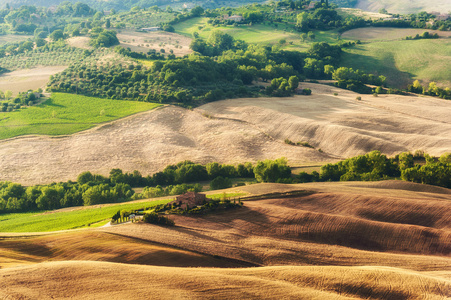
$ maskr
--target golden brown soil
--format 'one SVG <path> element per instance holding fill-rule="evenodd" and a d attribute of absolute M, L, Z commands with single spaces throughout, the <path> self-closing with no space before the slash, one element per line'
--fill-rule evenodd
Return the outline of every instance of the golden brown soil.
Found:
<path fill-rule="evenodd" d="M 158 53 L 161 49 L 165 49 L 165 53 L 169 54 L 171 49 L 176 56 L 183 56 L 192 53 L 189 47 L 191 40 L 190 38 L 177 34 L 163 31 L 151 32 L 138 32 L 130 30 L 123 30 L 117 34 L 121 46 L 125 48 L 130 48 L 132 51 L 146 53 L 151 49 L 155 49 Z"/>
<path fill-rule="evenodd" d="M 441 299 L 450 295 L 451 281 L 444 278 L 401 269 L 381 267 L 272 267 L 241 269 L 194 269 L 128 265 L 99 262 L 75 262 L 46 263 L 38 265 L 0 270 L 0 297 L 8 299 L 22 299 L 26 298 L 39 299 L 62 298 L 101 299 L 147 298 L 158 299 L 357 299 Z"/>
<path fill-rule="evenodd" d="M 320 84 L 302 83 L 313 90 L 313 96 L 298 96 L 287 98 L 258 98 L 227 100 L 206 104 L 193 111 L 171 106 L 137 115 L 110 123 L 97 128 L 67 137 L 25 137 L 0 141 L 0 179 L 30 184 L 72 180 L 85 170 L 107 175 L 112 168 L 120 168 L 126 171 L 139 170 L 143 175 L 162 170 L 167 165 L 188 159 L 200 163 L 215 161 L 223 163 L 235 163 L 287 157 L 291 165 L 319 164 L 376 150 L 391 155 L 404 151 L 423 150 L 432 155 L 440 155 L 451 150 L 451 102 L 429 97 L 414 97 L 391 95 L 381 95 L 377 97 L 363 95 L 361 101 L 357 101 L 355 93 Z M 299 146 L 291 146 L 284 143 L 287 138 L 294 142 L 303 141 L 310 143 L 315 149 Z"/>
<path fill-rule="evenodd" d="M 89 37 L 78 36 L 80 37 L 73 37 L 66 40 L 67 42 L 70 46 L 79 48 L 84 49 L 91 49 L 93 48 L 89 45 L 90 39 Z"/>
<path fill-rule="evenodd" d="M 381 187 L 379 183 L 368 183 L 367 186 L 356 183 L 345 186 L 335 183 L 328 183 L 300 185 L 254 185 L 238 188 L 249 193 L 258 188 L 263 192 L 286 192 L 291 190 L 316 189 L 317 193 L 305 196 L 282 199 L 271 199 L 245 202 L 245 207 L 228 213 L 193 217 L 181 216 L 173 216 L 177 226 L 172 228 L 134 224 L 100 229 L 105 231 L 132 237 L 136 237 L 204 253 L 222 256 L 261 265 L 308 265 L 312 264 L 331 265 L 382 265 L 407 268 L 423 271 L 428 270 L 451 270 L 451 217 L 449 213 L 451 194 L 433 190 L 417 192 L 413 191 L 417 185 L 405 185 L 401 182 L 388 182 L 389 190 Z"/>
<path fill-rule="evenodd" d="M 296 185 L 276 184 L 258 184 L 235 188 L 253 194 L 308 190 L 315 192 L 295 197 L 248 201 L 243 208 L 202 216 L 171 216 L 176 222 L 176 227 L 165 227 L 147 224 L 130 224 L 55 234 L 46 233 L 41 236 L 24 234 L 19 237 L 0 236 L 0 298 L 13 299 L 40 298 L 124 299 L 124 295 L 160 299 L 402 299 L 444 299 L 451 296 L 451 220 L 450 211 L 451 191 L 446 189 L 397 181 L 378 182 L 313 183 Z M 247 267 L 254 264 L 261 267 Z"/>
<path fill-rule="evenodd" d="M 226 260 L 158 244 L 138 239 L 134 239 L 103 232 L 86 231 L 80 231 L 38 236 L 25 236 L 13 238 L 0 237 L 0 268 L 50 261 L 84 260 L 91 261 L 104 261 L 135 264 L 163 266 L 192 267 L 245 267 L 249 264 Z"/>
<path fill-rule="evenodd" d="M 0 75 L 0 90 L 4 91 L 11 90 L 15 94 L 21 92 L 25 92 L 29 90 L 35 90 L 39 88 L 43 88 L 44 89 L 51 75 L 53 75 L 63 71 L 67 67 L 63 66 L 51 66 L 49 67 L 42 67 L 30 69 L 20 70 L 15 71 L 7 73 Z"/>

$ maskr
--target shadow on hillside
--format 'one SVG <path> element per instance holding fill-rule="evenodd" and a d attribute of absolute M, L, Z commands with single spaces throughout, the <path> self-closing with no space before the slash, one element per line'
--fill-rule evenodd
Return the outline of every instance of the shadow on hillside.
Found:
<path fill-rule="evenodd" d="M 347 52 L 345 51 L 342 56 L 341 66 L 351 67 L 355 70 L 359 69 L 364 72 L 378 76 L 382 75 L 386 77 L 388 86 L 396 88 L 405 88 L 412 82 L 413 74 L 399 70 L 396 65 L 393 55 L 388 55 L 383 58 L 385 59 L 377 59 L 369 55 L 359 54 Z M 364 52 L 368 52 L 368 50 L 363 47 L 355 47 L 354 49 Z"/>
<path fill-rule="evenodd" d="M 50 258 L 52 255 L 51 249 L 46 246 L 32 243 L 28 243 L 27 241 L 23 241 L 11 240 L 5 239 L 7 240 L 0 240 L 0 254 L 2 249 L 6 249 L 27 255 Z"/>

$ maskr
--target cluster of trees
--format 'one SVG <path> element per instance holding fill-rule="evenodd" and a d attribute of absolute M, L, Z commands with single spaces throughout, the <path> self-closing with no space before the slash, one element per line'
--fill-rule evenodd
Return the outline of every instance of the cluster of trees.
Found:
<path fill-rule="evenodd" d="M 119 44 L 119 40 L 118 40 L 116 31 L 111 30 L 107 30 L 100 27 L 97 27 L 92 29 L 90 33 L 91 35 L 91 40 L 90 44 L 95 47 L 108 47 Z"/>
<path fill-rule="evenodd" d="M 127 99 L 165 103 L 181 103 L 189 105 L 229 98 L 257 95 L 260 91 L 258 87 L 246 87 L 255 80 L 260 79 L 265 81 L 283 77 L 288 81 L 289 77 L 296 76 L 300 81 L 307 77 L 316 79 L 329 78 L 329 74 L 325 73 L 325 66 L 332 68 L 338 64 L 342 52 L 340 46 L 335 46 L 324 43 L 316 43 L 305 53 L 290 51 L 273 51 L 270 47 L 250 45 L 235 40 L 230 36 L 217 31 L 206 42 L 200 39 L 195 39 L 193 44 L 199 46 L 201 42 L 204 47 L 194 49 L 209 55 L 223 53 L 218 56 L 210 57 L 195 53 L 185 57 L 154 61 L 150 68 L 144 69 L 139 65 L 132 64 L 127 67 L 122 65 L 108 66 L 87 65 L 83 63 L 73 64 L 65 71 L 54 76 L 49 83 L 49 88 L 53 91 L 85 94 L 83 95 L 119 99 Z M 138 56 L 128 50 L 119 48 L 116 51 L 127 56 Z M 286 94 L 287 90 L 281 91 L 280 86 L 284 87 L 283 81 L 273 90 L 277 90 L 276 94 Z"/>
<path fill-rule="evenodd" d="M 334 164 L 327 164 L 321 167 L 320 173 L 314 171 L 309 174 L 305 172 L 300 173 L 297 178 L 300 182 L 323 181 L 372 181 L 391 178 L 400 178 L 406 181 L 428 184 L 451 188 L 451 153 L 444 154 L 439 158 L 435 158 L 420 152 L 413 154 L 406 152 L 399 154 L 392 158 L 389 158 L 378 151 L 373 151 L 365 155 L 362 155 L 347 159 Z"/>
<path fill-rule="evenodd" d="M 204 214 L 216 211 L 225 210 L 231 209 L 234 208 L 242 207 L 242 203 L 243 202 L 234 200 L 234 202 L 231 201 L 225 197 L 223 198 L 225 199 L 217 200 L 211 200 L 208 202 L 199 207 L 189 208 L 185 210 L 181 210 L 181 209 L 176 207 L 169 210 L 170 213 L 179 214 Z"/>
<path fill-rule="evenodd" d="M 73 64 L 63 72 L 52 77 L 48 84 L 49 90 L 70 93 L 79 93 L 84 95 L 116 99 L 125 99 L 166 103 L 196 104 L 203 101 L 212 101 L 227 98 L 233 98 L 239 96 L 247 96 L 259 87 L 248 88 L 243 85 L 243 80 L 248 73 L 233 66 L 218 62 L 210 58 L 197 55 L 191 55 L 188 57 L 174 60 L 160 61 L 155 61 L 150 69 L 142 69 L 140 65 L 131 64 L 127 67 L 120 65 L 109 67 L 81 64 Z"/>
<path fill-rule="evenodd" d="M 382 75 L 380 76 L 376 76 L 372 74 L 366 74 L 359 70 L 354 70 L 351 68 L 341 67 L 333 71 L 330 69 L 332 75 L 332 79 L 337 80 L 336 85 L 341 88 L 345 88 L 359 93 L 372 93 L 373 91 L 371 88 L 366 86 L 365 84 L 369 84 L 379 86 L 378 91 L 382 91 L 381 86 L 385 85 L 386 77 Z"/>
<path fill-rule="evenodd" d="M 183 183 L 183 184 L 174 185 L 170 185 L 165 187 L 158 185 L 155 187 L 150 186 L 146 186 L 141 193 L 137 193 L 132 196 L 133 200 L 150 198 L 161 197 L 171 195 L 176 195 L 183 194 L 190 191 L 199 192 L 203 191 L 202 185 L 198 184 L 187 184 Z"/>
<path fill-rule="evenodd" d="M 451 19 L 438 21 L 434 15 L 425 12 L 421 12 L 416 14 L 402 15 L 392 15 L 393 19 L 391 20 L 381 20 L 383 19 L 368 20 L 362 17 L 354 16 L 347 16 L 343 21 L 342 19 L 341 24 L 337 23 L 339 31 L 340 33 L 347 31 L 351 29 L 367 27 L 373 26 L 376 27 L 385 27 L 408 28 L 420 28 L 436 30 L 446 31 L 451 29 Z"/>
<path fill-rule="evenodd" d="M 169 226 L 174 226 L 175 224 L 175 222 L 167 217 L 162 215 L 160 215 L 154 212 L 152 212 L 144 214 L 142 221 L 146 223 L 153 224 Z"/>
<path fill-rule="evenodd" d="M 56 183 L 43 186 L 35 186 L 25 187 L 17 183 L 3 182 L 0 183 L 0 213 L 58 209 L 65 207 L 106 203 L 120 202 L 128 200 L 134 193 L 129 185 L 120 183 L 114 185 L 96 181 L 92 181 L 84 184 L 77 182 Z"/>
<path fill-rule="evenodd" d="M 259 182 L 291 182 L 291 168 L 287 164 L 287 160 L 284 158 L 279 158 L 281 159 L 259 161 L 255 166 L 253 171 L 255 175 L 256 180 Z"/>
<path fill-rule="evenodd" d="M 204 165 L 197 164 L 190 161 L 181 162 L 175 165 L 169 165 L 163 171 L 144 177 L 137 170 L 130 173 L 124 173 L 119 169 L 112 169 L 108 177 L 101 176 L 90 172 L 84 172 L 79 175 L 76 182 L 53 183 L 48 185 L 40 185 L 25 187 L 17 183 L 5 182 L 0 182 L 0 213 L 56 209 L 65 207 L 120 202 L 148 197 L 154 197 L 184 193 L 188 191 L 195 191 L 200 192 L 203 187 L 199 184 L 187 184 L 208 180 L 213 180 L 219 177 L 226 178 L 250 178 L 254 177 L 260 182 L 273 182 L 288 179 L 292 173 L 284 158 L 273 161 L 267 160 L 259 162 L 254 166 L 250 163 L 240 164 L 236 166 L 221 164 L 215 162 Z M 132 187 L 145 186 L 142 193 L 135 197 Z"/>
<path fill-rule="evenodd" d="M 279 97 L 283 97 L 292 95 L 293 92 L 298 88 L 299 84 L 299 78 L 296 76 L 292 76 L 287 79 L 289 80 L 282 78 L 284 77 L 279 78 L 275 78 L 271 81 L 271 85 L 266 88 L 266 93 L 269 95 Z"/>
<path fill-rule="evenodd" d="M 194 37 L 196 38 L 191 42 L 190 47 L 192 50 L 200 53 L 206 56 L 216 56 L 221 55 L 224 51 L 231 50 L 245 50 L 248 46 L 242 41 L 236 40 L 231 36 L 219 30 L 214 30 L 211 34 L 208 40 L 206 41 L 198 36 L 195 32 Z"/>
<path fill-rule="evenodd" d="M 401 174 L 401 178 L 406 181 L 434 185 L 443 186 L 441 187 L 451 188 L 451 153 L 444 153 L 438 160 L 426 155 L 425 158 L 426 164 L 412 164 L 412 154 L 408 155 L 409 163 L 402 169 Z"/>
<path fill-rule="evenodd" d="M 440 36 L 436 33 L 430 34 L 429 32 L 425 32 L 421 35 L 417 34 L 416 35 L 412 37 L 413 36 L 408 36 L 407 35 L 406 40 L 410 40 L 427 39 L 438 39 L 439 37 Z"/>
<path fill-rule="evenodd" d="M 297 28 L 301 31 L 306 32 L 313 29 L 317 29 L 324 30 L 341 27 L 342 23 L 341 22 L 342 18 L 335 9 L 321 7 L 316 9 L 312 12 L 306 11 L 302 12 L 297 15 L 297 20 L 296 24 Z"/>
<path fill-rule="evenodd" d="M 75 32 L 86 34 L 90 28 L 104 25 L 102 18 L 104 13 L 97 12 L 86 4 L 79 2 L 73 4 L 66 1 L 57 6 L 56 10 L 50 10 L 44 7 L 40 7 L 32 5 L 24 5 L 18 8 L 0 10 L 0 23 L 4 23 L 8 25 L 13 32 L 21 34 L 39 34 L 39 38 L 45 38 L 50 34 L 57 30 L 61 30 L 65 37 L 71 36 Z"/>
<path fill-rule="evenodd" d="M 11 112 L 15 110 L 19 109 L 23 106 L 31 106 L 35 104 L 42 91 L 40 88 L 36 91 L 30 90 L 26 92 L 22 92 L 17 95 L 11 102 L 10 100 L 13 93 L 9 90 L 4 91 L 0 91 L 0 99 L 8 100 L 1 103 L 0 112 Z"/>
<path fill-rule="evenodd" d="M 114 49 L 115 52 L 121 55 L 136 59 L 160 60 L 164 60 L 165 58 L 166 57 L 162 54 L 157 52 L 156 50 L 152 49 L 147 52 L 147 54 L 139 52 L 135 52 L 128 48 L 127 49 L 120 46 L 116 46 Z"/>
<path fill-rule="evenodd" d="M 28 51 L 32 51 L 35 45 L 40 47 L 44 45 L 46 43 L 44 40 L 44 43 L 39 43 L 39 41 L 36 41 L 36 45 L 32 40 L 26 40 L 26 41 L 6 43 L 0 46 L 0 58 L 2 58 L 6 56 L 10 56 L 19 54 L 24 53 Z"/>
<path fill-rule="evenodd" d="M 422 94 L 426 95 L 435 96 L 445 99 L 447 99 L 451 100 L 451 89 L 449 88 L 444 88 L 438 87 L 436 83 L 434 82 L 430 82 L 428 86 L 429 87 L 423 87 L 419 81 L 415 80 L 412 85 L 408 85 L 407 91 L 410 92 L 418 94 Z"/>

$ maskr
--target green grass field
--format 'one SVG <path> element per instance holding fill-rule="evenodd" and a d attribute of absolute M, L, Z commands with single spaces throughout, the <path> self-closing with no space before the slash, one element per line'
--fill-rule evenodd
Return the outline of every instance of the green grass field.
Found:
<path fill-rule="evenodd" d="M 230 193 L 225 193 L 211 194 L 207 195 L 208 198 L 216 200 L 220 200 L 224 198 L 235 198 L 247 195 L 247 193 L 239 192 L 234 192 Z"/>
<path fill-rule="evenodd" d="M 232 26 L 220 26 L 216 27 L 207 23 L 208 18 L 194 18 L 178 24 L 174 26 L 177 33 L 192 37 L 193 33 L 195 32 L 199 33 L 199 36 L 207 40 L 213 30 L 220 30 L 232 36 L 236 39 L 240 39 L 249 43 L 272 44 L 276 43 L 281 39 L 286 39 L 287 41 L 294 40 L 299 40 L 299 34 L 290 32 L 291 29 L 280 26 L 277 28 L 267 25 L 257 24 L 252 26 L 242 25 L 236 27 Z M 203 27 L 200 30 L 199 27 Z"/>
<path fill-rule="evenodd" d="M 43 232 L 63 230 L 91 227 L 98 227 L 106 224 L 118 210 L 133 210 L 150 207 L 166 203 L 172 200 L 159 200 L 157 201 L 111 205 L 104 205 L 93 207 L 78 207 L 71 211 L 65 211 L 49 213 L 38 212 L 32 213 L 19 213 L 0 215 L 0 232 Z"/>
<path fill-rule="evenodd" d="M 138 102 L 136 101 L 126 101 L 112 100 L 68 94 L 54 93 L 52 97 L 41 104 L 36 106 L 28 107 L 12 112 L 0 112 L 0 139 L 4 139 L 24 135 L 34 134 L 43 135 L 64 135 L 73 133 L 91 128 L 99 124 L 117 119 L 140 112 L 150 110 L 160 106 L 159 104 Z"/>
<path fill-rule="evenodd" d="M 267 45 L 273 45 L 284 39 L 287 43 L 281 47 L 288 50 L 296 50 L 301 51 L 309 49 L 312 43 L 317 42 L 321 42 L 336 43 L 338 40 L 338 31 L 314 31 L 316 38 L 313 40 L 302 41 L 299 32 L 295 31 L 293 27 L 279 24 L 277 28 L 273 25 L 265 24 L 257 24 L 250 26 L 244 25 L 236 26 L 220 26 L 216 27 L 207 23 L 208 18 L 194 18 L 175 25 L 174 27 L 177 33 L 187 36 L 192 37 L 194 32 L 197 32 L 201 38 L 208 39 L 212 31 L 216 30 L 220 30 L 232 36 L 236 39 L 243 40 L 248 43 L 262 44 Z"/>
<path fill-rule="evenodd" d="M 341 64 L 340 65 L 362 70 L 366 72 L 386 76 L 388 84 L 393 87 L 404 88 L 413 81 L 417 79 L 425 83 L 434 81 L 445 87 L 451 87 L 451 39 L 439 39 L 437 40 L 415 40 L 385 41 L 366 43 L 345 50 Z"/>

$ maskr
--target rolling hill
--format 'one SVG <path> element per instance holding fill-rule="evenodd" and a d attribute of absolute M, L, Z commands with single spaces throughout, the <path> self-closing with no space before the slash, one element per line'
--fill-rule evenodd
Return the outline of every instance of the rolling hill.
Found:
<path fill-rule="evenodd" d="M 379 182 L 329 182 L 292 185 L 280 184 L 259 184 L 236 188 L 252 194 L 307 190 L 303 195 L 246 201 L 243 208 L 212 215 L 190 216 L 171 216 L 176 222 L 175 228 L 144 224 L 129 224 L 61 233 L 0 235 L 0 298 L 54 298 L 77 297 L 89 299 L 105 298 L 118 299 L 131 292 L 136 296 L 164 299 L 227 299 L 243 297 L 250 299 L 356 299 L 442 299 L 451 296 L 451 220 L 449 214 L 451 191 L 447 189 L 398 181 Z"/>
<path fill-rule="evenodd" d="M 128 265 L 99 262 L 61 262 L 0 270 L 0 297 L 13 298 L 37 298 L 41 299 L 79 297 L 85 299 L 121 299 L 131 294 L 135 297 L 145 298 L 150 297 L 160 299 L 236 299 L 244 297 L 248 299 L 368 299 L 425 299 L 442 299 L 449 295 L 450 280 L 443 278 L 401 269 L 378 267 L 269 267 L 262 268 L 217 270 L 219 269 L 190 269 Z M 42 273 L 46 273 L 46 281 L 42 280 Z"/>
<path fill-rule="evenodd" d="M 432 155 L 440 155 L 451 148 L 450 102 L 430 97 L 416 97 L 391 95 L 363 96 L 361 101 L 355 100 L 358 95 L 352 92 L 318 84 L 305 83 L 301 85 L 313 89 L 313 96 L 298 96 L 287 98 L 259 98 L 227 100 L 213 102 L 192 110 L 169 106 L 116 121 L 73 135 L 54 138 L 30 136 L 0 141 L 0 179 L 29 184 L 49 183 L 55 181 L 73 180 L 85 170 L 107 175 L 112 168 L 120 168 L 126 171 L 138 170 L 143 174 L 155 173 L 170 164 L 188 159 L 200 163 L 215 161 L 223 163 L 235 163 L 287 157 L 291 165 L 301 165 L 338 160 L 375 150 L 391 155 L 406 151 L 423 150 Z M 315 148 L 287 145 L 285 140 L 307 142 Z"/>
<path fill-rule="evenodd" d="M 428 12 L 435 11 L 444 13 L 445 12 L 451 11 L 451 2 L 447 0 L 436 0 L 432 1 L 418 0 L 400 0 L 396 1 L 390 0 L 358 0 L 356 6 L 358 8 L 369 11 L 378 11 L 384 7 L 388 12 L 393 13 L 400 13 L 404 14 L 413 13 L 417 13 L 421 11 L 426 11 Z"/>
<path fill-rule="evenodd" d="M 450 33 L 448 32 L 419 29 L 375 28 L 361 28 L 345 32 L 342 37 L 346 39 L 360 40 L 364 43 L 348 49 L 345 49 L 341 65 L 377 75 L 383 75 L 387 77 L 387 82 L 389 86 L 404 89 L 415 80 L 419 80 L 425 87 L 430 82 L 434 81 L 440 86 L 447 87 L 451 85 L 451 46 Z M 404 40 L 408 36 L 420 35 L 426 31 L 439 34 L 440 38 L 432 40 Z"/>

